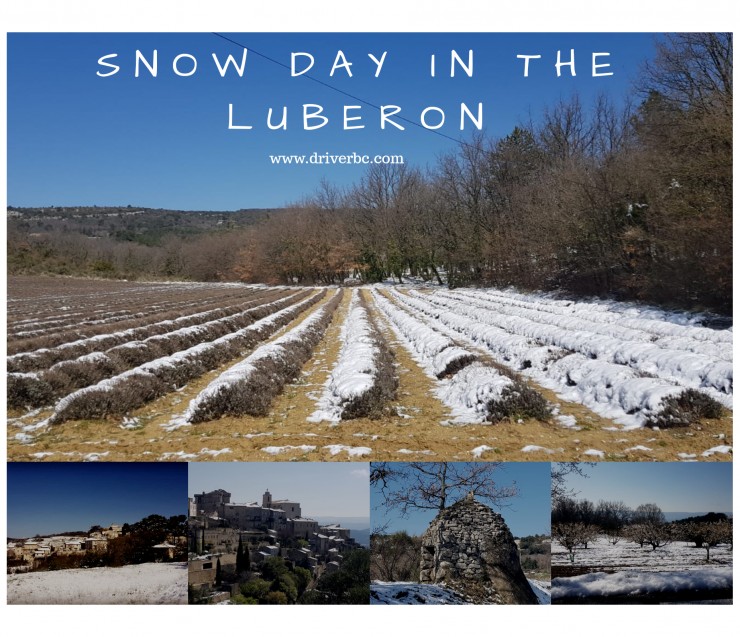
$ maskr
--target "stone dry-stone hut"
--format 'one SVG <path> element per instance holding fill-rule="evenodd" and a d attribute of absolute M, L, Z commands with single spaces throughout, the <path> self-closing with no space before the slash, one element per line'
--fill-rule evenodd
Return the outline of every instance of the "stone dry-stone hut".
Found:
<path fill-rule="evenodd" d="M 475 500 L 472 493 L 439 513 L 422 536 L 420 579 L 421 583 L 442 583 L 478 603 L 509 604 L 538 604 L 537 599 L 522 571 L 517 547 L 511 533 L 502 516 Z"/>

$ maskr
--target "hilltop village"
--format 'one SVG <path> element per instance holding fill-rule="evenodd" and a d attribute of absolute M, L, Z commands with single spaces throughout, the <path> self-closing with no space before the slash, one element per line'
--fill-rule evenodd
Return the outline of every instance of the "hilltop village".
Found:
<path fill-rule="evenodd" d="M 277 567 L 310 573 L 310 580 L 304 588 L 311 589 L 322 576 L 339 571 L 348 554 L 361 547 L 351 535 L 350 530 L 338 524 L 323 525 L 311 518 L 303 517 L 300 502 L 284 499 L 276 500 L 268 490 L 263 494 L 261 504 L 257 502 L 242 504 L 231 502 L 231 494 L 223 489 L 195 494 L 189 501 L 188 541 L 189 545 L 189 583 L 191 594 L 210 603 L 225 601 L 235 596 L 244 596 L 244 583 L 265 577 L 265 570 L 272 572 Z"/>

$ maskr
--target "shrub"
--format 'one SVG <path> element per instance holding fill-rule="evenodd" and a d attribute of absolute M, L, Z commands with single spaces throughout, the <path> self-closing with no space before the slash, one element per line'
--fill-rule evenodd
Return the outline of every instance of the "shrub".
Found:
<path fill-rule="evenodd" d="M 8 407 L 28 408 L 41 406 L 50 404 L 53 400 L 53 390 L 50 384 L 43 379 L 30 376 L 15 374 L 9 374 L 7 377 L 7 397 Z"/>
<path fill-rule="evenodd" d="M 720 403 L 702 392 L 692 389 L 687 389 L 677 396 L 670 397 L 664 401 L 665 406 L 659 413 L 649 418 L 646 422 L 646 426 L 656 426 L 664 428 L 687 427 L 703 419 L 716 419 L 721 417 L 724 409 Z"/>
<path fill-rule="evenodd" d="M 487 406 L 488 420 L 494 424 L 508 418 L 532 418 L 543 421 L 549 420 L 551 413 L 551 408 L 546 399 L 538 392 L 521 381 L 514 381 L 514 384 L 504 389 L 500 400 L 491 400 Z"/>
<path fill-rule="evenodd" d="M 270 583 L 261 579 L 253 579 L 240 585 L 240 590 L 243 595 L 248 598 L 253 598 L 258 601 L 263 599 L 270 591 Z"/>
<path fill-rule="evenodd" d="M 264 603 L 270 605 L 288 605 L 288 599 L 285 593 L 281 591 L 271 591 L 266 595 L 264 599 Z"/>
<path fill-rule="evenodd" d="M 455 374 L 477 360 L 476 356 L 459 348 L 448 348 L 449 350 L 454 349 L 455 353 L 448 363 L 437 374 L 437 378 L 441 379 L 446 378 Z M 443 350 L 442 355 L 446 354 L 448 350 Z"/>

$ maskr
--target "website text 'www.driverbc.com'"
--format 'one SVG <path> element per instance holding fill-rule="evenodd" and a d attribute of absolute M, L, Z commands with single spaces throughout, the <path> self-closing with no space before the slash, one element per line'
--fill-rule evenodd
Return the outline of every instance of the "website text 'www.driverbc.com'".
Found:
<path fill-rule="evenodd" d="M 324 165 L 338 164 L 343 165 L 374 164 L 383 164 L 402 165 L 405 163 L 403 155 L 363 155 L 353 152 L 350 154 L 335 154 L 314 152 L 308 155 L 304 154 L 298 155 L 269 155 L 270 162 L 273 164 L 295 164 Z"/>

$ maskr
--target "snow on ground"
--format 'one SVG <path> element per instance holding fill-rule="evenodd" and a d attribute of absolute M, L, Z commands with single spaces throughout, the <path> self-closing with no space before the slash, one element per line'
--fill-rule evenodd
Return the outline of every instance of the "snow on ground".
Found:
<path fill-rule="evenodd" d="M 499 400 L 504 390 L 514 384 L 509 378 L 500 374 L 496 369 L 477 362 L 472 362 L 450 377 L 439 381 L 439 377 L 454 361 L 469 361 L 476 357 L 471 352 L 460 347 L 433 321 L 420 321 L 409 313 L 414 311 L 414 302 L 392 290 L 392 296 L 404 309 L 388 301 L 385 297 L 373 290 L 373 297 L 376 305 L 388 320 L 393 332 L 429 377 L 435 380 L 435 395 L 452 411 L 452 424 L 482 423 L 487 420 L 489 402 Z"/>
<path fill-rule="evenodd" d="M 212 457 L 216 457 L 222 454 L 227 454 L 232 453 L 230 448 L 226 448 L 219 450 L 213 450 L 203 447 L 200 452 L 194 453 L 188 453 L 184 451 L 172 452 L 166 452 L 162 453 L 159 459 L 160 461 L 171 460 L 192 460 L 203 456 Z"/>
<path fill-rule="evenodd" d="M 370 603 L 377 605 L 460 605 L 468 603 L 463 597 L 441 585 L 427 584 L 422 584 L 414 582 L 389 582 L 373 581 L 370 588 L 371 592 Z"/>
<path fill-rule="evenodd" d="M 296 446 L 290 445 L 285 446 L 270 446 L 262 448 L 262 452 L 263 451 L 271 455 L 277 455 L 286 452 L 297 450 L 306 453 L 316 450 L 316 446 L 306 445 L 300 445 Z"/>
<path fill-rule="evenodd" d="M 732 451 L 732 447 L 725 445 L 720 445 L 705 451 L 701 454 L 703 457 L 707 457 L 716 454 L 714 453 L 725 454 L 730 454 Z"/>
<path fill-rule="evenodd" d="M 341 350 L 337 361 L 327 381 L 322 394 L 317 403 L 317 410 L 306 419 L 310 422 L 319 422 L 324 421 L 339 422 L 346 403 L 363 395 L 373 387 L 376 373 L 375 360 L 378 352 L 378 348 L 373 338 L 373 333 L 368 317 L 367 311 L 359 302 L 358 290 L 353 290 L 348 312 L 340 334 Z"/>
<path fill-rule="evenodd" d="M 322 448 L 329 450 L 332 456 L 339 454 L 343 451 L 347 452 L 349 457 L 358 457 L 372 453 L 372 449 L 368 447 L 353 447 L 340 444 L 326 445 Z"/>
<path fill-rule="evenodd" d="M 551 603 L 551 583 L 547 581 L 528 579 L 530 586 L 535 593 L 538 599 L 540 605 L 547 605 Z"/>
<path fill-rule="evenodd" d="M 8 604 L 187 604 L 187 563 L 147 563 L 116 568 L 71 569 L 58 571 L 27 573 L 7 575 Z"/>
<path fill-rule="evenodd" d="M 502 314 L 476 300 L 483 292 L 422 294 L 412 290 L 406 300 L 407 305 L 423 315 L 430 325 L 446 327 L 459 334 L 458 338 L 483 346 L 499 361 L 530 377 L 543 386 L 556 392 L 566 400 L 583 404 L 602 416 L 612 419 L 628 428 L 639 427 L 664 407 L 664 401 L 690 387 L 698 388 L 731 408 L 732 402 L 732 364 L 726 361 L 717 361 L 708 356 L 688 352 L 662 349 L 648 342 L 629 341 L 585 331 L 554 326 L 515 315 Z M 688 329 L 673 325 L 677 329 Z"/>
<path fill-rule="evenodd" d="M 627 571 L 612 573 L 591 573 L 574 577 L 554 579 L 552 585 L 552 596 L 554 600 L 566 597 L 596 597 L 617 595 L 642 596 L 658 593 L 677 593 L 689 591 L 710 591 L 716 589 L 728 589 L 732 587 L 732 567 L 691 570 L 687 572 L 651 572 Z"/>
<path fill-rule="evenodd" d="M 471 450 L 474 458 L 481 458 L 482 454 L 486 452 L 486 451 L 490 451 L 494 449 L 494 448 L 487 445 L 481 445 Z"/>
<path fill-rule="evenodd" d="M 433 584 L 422 584 L 414 582 L 384 582 L 375 580 L 371 582 L 371 594 L 370 603 L 376 605 L 460 605 L 472 603 L 463 596 L 447 588 L 443 585 Z M 550 604 L 550 583 L 534 580 L 528 580 L 532 589 L 536 595 L 540 604 Z"/>
<path fill-rule="evenodd" d="M 706 549 L 697 548 L 691 543 L 681 541 L 672 543 L 654 550 L 649 545 L 642 548 L 636 543 L 621 538 L 616 545 L 612 545 L 606 536 L 600 536 L 585 549 L 576 548 L 574 563 L 569 561 L 567 550 L 555 541 L 552 542 L 552 566 L 570 566 L 596 568 L 601 568 L 610 570 L 675 571 L 699 570 L 707 568 Z M 710 550 L 711 564 L 721 567 L 732 566 L 732 550 L 729 545 L 720 545 Z"/>

